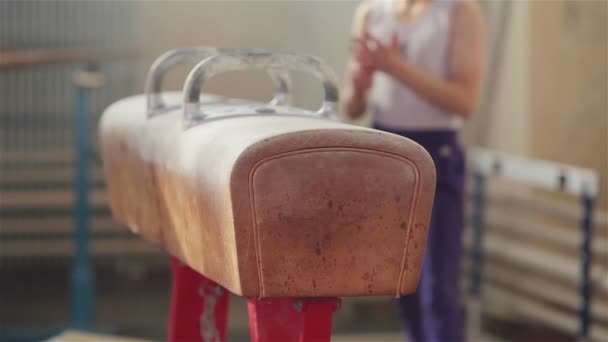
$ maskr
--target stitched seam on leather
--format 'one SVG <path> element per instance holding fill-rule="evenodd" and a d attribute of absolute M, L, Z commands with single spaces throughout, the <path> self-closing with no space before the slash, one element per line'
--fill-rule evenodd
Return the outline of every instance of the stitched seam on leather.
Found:
<path fill-rule="evenodd" d="M 258 278 L 259 294 L 258 298 L 264 298 L 264 293 L 263 280 L 261 266 L 261 246 L 258 239 L 258 227 L 257 225 L 253 179 L 258 168 L 265 163 L 269 161 L 295 155 L 323 152 L 342 151 L 347 151 L 379 155 L 404 162 L 412 168 L 415 172 L 415 190 L 412 198 L 417 198 L 420 183 L 419 170 L 415 163 L 410 159 L 400 155 L 388 152 L 367 148 L 345 147 L 324 147 L 320 148 L 311 148 L 285 152 L 267 157 L 259 161 L 251 168 L 248 178 L 249 184 L 248 184 L 250 204 L 250 208 L 252 220 Z M 411 224 L 413 220 L 412 213 L 415 208 L 418 201 L 414 200 L 410 212 L 410 219 L 408 223 L 408 228 L 405 239 L 401 264 L 397 281 L 396 293 L 398 298 L 400 293 L 400 289 L 405 269 L 405 262 L 407 254 L 407 246 L 408 238 L 413 228 Z"/>
<path fill-rule="evenodd" d="M 260 254 L 260 247 L 258 239 L 257 225 L 257 221 L 255 205 L 254 193 L 252 183 L 253 185 L 253 175 L 257 169 L 257 167 L 267 159 L 263 159 L 255 164 L 250 171 L 248 177 L 248 184 L 250 207 L 250 211 L 252 222 L 253 237 L 254 241 L 256 263 L 258 276 L 258 286 L 259 290 L 258 294 L 258 298 L 263 298 L 264 294 L 262 280 L 262 276 Z"/>
<path fill-rule="evenodd" d="M 420 171 L 418 167 L 412 167 L 415 172 L 415 189 L 412 195 L 412 204 L 410 210 L 410 218 L 408 223 L 408 227 L 404 243 L 403 253 L 401 266 L 397 289 L 396 290 L 396 298 L 400 297 L 401 290 L 401 286 L 405 275 L 405 271 L 407 260 L 407 255 L 409 247 L 408 242 L 410 239 L 410 235 L 414 234 L 413 233 L 414 225 L 414 216 L 415 210 L 419 201 L 420 177 Z"/>

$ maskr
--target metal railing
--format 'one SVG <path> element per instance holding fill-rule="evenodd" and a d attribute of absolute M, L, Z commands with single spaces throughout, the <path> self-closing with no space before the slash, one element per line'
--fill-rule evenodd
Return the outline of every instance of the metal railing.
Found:
<path fill-rule="evenodd" d="M 608 217 L 604 214 L 594 213 L 594 205 L 598 192 L 599 182 L 597 174 L 591 170 L 553 162 L 538 160 L 481 149 L 472 150 L 473 180 L 471 194 L 471 225 L 465 243 L 472 257 L 465 262 L 465 268 L 470 272 L 468 309 L 469 313 L 469 333 L 473 342 L 480 331 L 479 317 L 481 312 L 492 311 L 491 304 L 485 306 L 481 301 L 482 290 L 489 281 L 489 294 L 483 298 L 499 297 L 508 299 L 519 314 L 549 325 L 566 333 L 576 334 L 580 341 L 608 339 L 608 306 L 600 299 L 608 297 L 607 272 L 599 263 L 593 263 L 593 257 L 605 258 L 608 254 L 608 236 L 599 235 L 594 239 L 593 226 L 608 228 Z M 539 194 L 540 189 L 568 194 L 579 198 L 579 205 L 569 205 L 555 199 L 547 199 Z M 525 186 L 527 191 L 515 190 L 504 187 L 498 192 L 488 191 L 487 182 L 492 178 L 507 180 L 515 188 Z M 578 221 L 578 230 L 560 228 L 535 217 L 534 213 L 542 213 L 572 226 Z"/>

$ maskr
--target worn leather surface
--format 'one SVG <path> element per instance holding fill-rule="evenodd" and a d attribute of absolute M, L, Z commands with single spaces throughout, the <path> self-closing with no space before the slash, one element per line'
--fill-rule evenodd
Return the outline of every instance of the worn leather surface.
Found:
<path fill-rule="evenodd" d="M 410 140 L 391 134 L 313 118 L 265 115 L 218 119 L 181 131 L 178 110 L 155 123 L 140 121 L 140 139 L 124 135 L 134 133 L 124 126 L 134 125 L 124 118 L 133 107 L 115 106 L 104 113 L 100 133 L 104 166 L 114 216 L 148 240 L 158 244 L 206 276 L 220 283 L 234 293 L 250 297 L 313 297 L 387 295 L 399 296 L 414 291 L 419 277 L 435 185 L 435 171 L 431 158 L 423 148 Z M 158 145 L 152 150 L 145 147 L 154 144 Z M 163 139 L 154 141 L 155 134 Z"/>

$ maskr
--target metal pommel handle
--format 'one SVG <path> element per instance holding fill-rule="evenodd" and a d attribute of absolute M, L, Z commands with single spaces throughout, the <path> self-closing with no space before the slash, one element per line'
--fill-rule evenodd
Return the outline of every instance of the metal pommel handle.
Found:
<path fill-rule="evenodd" d="M 339 93 L 335 74 L 332 69 L 319 59 L 315 57 L 289 54 L 278 54 L 266 52 L 252 51 L 248 53 L 236 56 L 223 54 L 209 57 L 199 63 L 192 69 L 185 82 L 183 90 L 184 102 L 184 124 L 186 128 L 196 120 L 203 120 L 206 116 L 200 105 L 199 97 L 204 82 L 215 75 L 223 72 L 239 70 L 260 69 L 268 70 L 275 69 L 287 69 L 312 73 L 321 81 L 324 89 L 324 100 L 322 106 L 317 112 L 318 117 L 335 119 Z"/>
<path fill-rule="evenodd" d="M 166 104 L 162 98 L 162 83 L 167 72 L 175 67 L 188 62 L 197 62 L 211 56 L 225 54 L 238 56 L 254 52 L 259 50 L 245 49 L 234 49 L 210 47 L 193 47 L 187 48 L 174 49 L 166 52 L 156 59 L 150 68 L 147 75 L 145 86 L 147 106 L 147 116 L 150 117 L 167 108 Z M 286 69 L 276 69 L 267 71 L 275 86 L 275 94 L 270 104 L 281 105 L 285 105 L 290 103 L 291 86 L 291 81 Z"/>

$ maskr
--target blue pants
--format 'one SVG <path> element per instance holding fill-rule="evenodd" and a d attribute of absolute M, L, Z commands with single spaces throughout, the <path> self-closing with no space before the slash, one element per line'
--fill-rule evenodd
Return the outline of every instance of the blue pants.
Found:
<path fill-rule="evenodd" d="M 462 244 L 462 235 L 464 216 L 464 192 L 465 156 L 456 131 L 400 131 L 375 125 L 375 128 L 404 136 L 415 141 L 424 147 L 432 157 L 436 167 L 437 183 L 423 267 L 420 282 L 417 290 L 414 294 L 400 298 L 396 302 L 403 326 L 407 332 L 410 342 L 464 342 L 464 329 L 459 300 L 459 269 Z"/>

